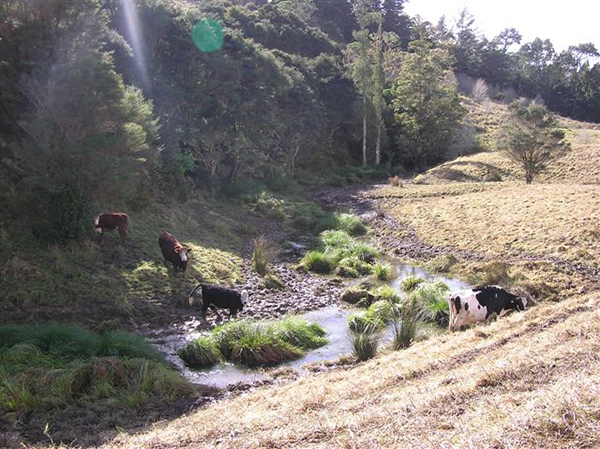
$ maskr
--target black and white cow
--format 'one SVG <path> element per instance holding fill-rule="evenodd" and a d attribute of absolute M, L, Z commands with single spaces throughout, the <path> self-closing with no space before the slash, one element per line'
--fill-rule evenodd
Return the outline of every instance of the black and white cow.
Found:
<path fill-rule="evenodd" d="M 449 328 L 451 332 L 455 330 L 460 330 L 462 326 L 469 324 L 486 321 L 496 316 L 501 316 L 513 310 L 524 310 L 527 305 L 527 299 L 515 296 L 498 286 L 493 285 L 491 286 L 475 287 L 475 288 L 451 294 L 449 298 L 450 317 L 449 322 Z"/>

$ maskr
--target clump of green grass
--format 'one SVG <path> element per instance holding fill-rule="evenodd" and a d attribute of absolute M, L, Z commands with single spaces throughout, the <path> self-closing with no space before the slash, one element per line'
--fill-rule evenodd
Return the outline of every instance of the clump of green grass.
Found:
<path fill-rule="evenodd" d="M 223 358 L 218 345 L 214 338 L 210 336 L 203 337 L 200 337 L 178 351 L 179 356 L 189 367 L 204 368 L 209 367 L 221 362 Z"/>
<path fill-rule="evenodd" d="M 210 334 L 191 343 L 180 351 L 180 356 L 191 366 L 208 366 L 218 360 L 217 353 L 224 359 L 248 366 L 266 366 L 276 364 L 301 357 L 308 350 L 322 346 L 327 343 L 325 330 L 317 324 L 294 317 L 289 317 L 281 321 L 269 322 L 235 321 L 215 328 Z"/>
<path fill-rule="evenodd" d="M 398 307 L 392 308 L 392 326 L 394 335 L 393 337 L 392 346 L 395 350 L 407 348 L 415 341 L 418 331 L 424 315 L 423 309 L 420 303 L 413 298 L 409 298 Z"/>
<path fill-rule="evenodd" d="M 373 268 L 373 272 L 377 279 L 384 281 L 388 281 L 391 280 L 393 274 L 391 265 L 386 263 L 376 263 Z"/>
<path fill-rule="evenodd" d="M 320 325 L 295 317 L 288 317 L 283 320 L 275 323 L 272 328 L 275 336 L 292 345 L 305 350 L 315 349 L 327 344 L 326 331 Z"/>
<path fill-rule="evenodd" d="M 139 336 L 121 331 L 115 331 L 102 335 L 75 327 L 57 324 L 40 326 L 22 326 L 12 325 L 0 326 L 0 414 L 9 414 L 18 417 L 26 413 L 35 413 L 55 409 L 62 409 L 67 406 L 86 407 L 91 403 L 99 405 L 104 404 L 111 411 L 133 406 L 148 406 L 153 403 L 172 404 L 183 398 L 195 395 L 197 389 L 165 364 L 161 356 Z"/>
<path fill-rule="evenodd" d="M 321 251 L 315 251 L 310 251 L 305 254 L 301 260 L 299 265 L 313 272 L 323 274 L 327 274 L 332 272 L 336 264 L 334 259 L 330 256 Z"/>
<path fill-rule="evenodd" d="M 449 316 L 449 307 L 447 299 L 447 294 L 449 290 L 448 286 L 440 281 L 435 282 L 426 282 L 421 284 L 409 294 L 409 300 L 413 300 L 417 303 L 421 305 L 426 316 L 426 318 L 441 325 L 447 325 Z"/>
<path fill-rule="evenodd" d="M 265 277 L 270 271 L 270 264 L 277 256 L 278 252 L 273 242 L 261 236 L 253 240 L 252 268 L 260 275 Z"/>
<path fill-rule="evenodd" d="M 402 281 L 402 287 L 404 291 L 408 293 L 415 289 L 416 288 L 422 283 L 426 280 L 423 280 L 425 279 L 414 276 L 410 276 L 408 277 Z"/>
<path fill-rule="evenodd" d="M 342 294 L 340 299 L 344 302 L 355 305 L 361 305 L 365 304 L 365 306 L 371 305 L 364 303 L 369 301 L 369 297 L 370 295 L 368 290 L 359 286 L 351 286 L 346 289 Z"/>
<path fill-rule="evenodd" d="M 75 326 L 60 324 L 47 324 L 45 325 L 0 325 L 0 351 L 18 344 L 27 344 L 39 348 L 42 352 L 52 354 L 58 357 L 69 360 L 97 357 L 115 356 L 125 358 L 141 358 L 158 361 L 163 361 L 162 357 L 140 336 L 124 331 L 112 331 L 101 335 Z"/>
<path fill-rule="evenodd" d="M 382 335 L 382 331 L 376 324 L 368 323 L 362 327 L 350 330 L 350 335 L 352 339 L 353 352 L 358 361 L 365 361 L 371 359 L 376 355 Z"/>
<path fill-rule="evenodd" d="M 335 229 L 342 230 L 353 236 L 362 235 L 366 234 L 368 229 L 366 225 L 356 215 L 345 213 L 335 213 Z"/>
<path fill-rule="evenodd" d="M 448 273 L 452 268 L 458 261 L 456 257 L 451 254 L 445 254 L 447 255 L 440 256 L 430 261 L 426 265 L 427 269 L 434 272 L 443 273 Z"/>

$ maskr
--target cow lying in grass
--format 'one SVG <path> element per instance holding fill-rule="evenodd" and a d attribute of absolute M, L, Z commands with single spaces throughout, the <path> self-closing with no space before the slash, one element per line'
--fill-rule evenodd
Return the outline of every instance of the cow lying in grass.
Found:
<path fill-rule="evenodd" d="M 452 294 L 449 299 L 449 306 L 450 310 L 449 327 L 450 331 L 460 330 L 464 325 L 486 321 L 494 317 L 500 317 L 514 310 L 524 310 L 527 305 L 527 300 L 511 294 L 505 290 L 498 286 L 484 286 Z"/>
<path fill-rule="evenodd" d="M 248 292 L 243 289 L 241 293 L 235 290 L 215 285 L 199 284 L 189 293 L 189 302 L 191 307 L 193 300 L 193 294 L 199 289 L 201 289 L 202 297 L 202 310 L 203 316 L 206 316 L 206 312 L 211 305 L 212 305 L 220 309 L 229 309 L 230 317 L 234 317 L 237 313 L 237 312 L 242 310 L 248 299 Z"/>

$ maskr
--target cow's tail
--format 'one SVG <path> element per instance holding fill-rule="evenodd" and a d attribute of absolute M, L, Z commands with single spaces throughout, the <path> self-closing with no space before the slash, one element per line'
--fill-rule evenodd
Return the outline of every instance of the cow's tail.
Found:
<path fill-rule="evenodd" d="M 193 302 L 193 296 L 196 291 L 203 286 L 201 285 L 203 284 L 198 284 L 197 286 L 193 288 L 188 297 L 188 301 L 190 306 L 192 306 Z"/>

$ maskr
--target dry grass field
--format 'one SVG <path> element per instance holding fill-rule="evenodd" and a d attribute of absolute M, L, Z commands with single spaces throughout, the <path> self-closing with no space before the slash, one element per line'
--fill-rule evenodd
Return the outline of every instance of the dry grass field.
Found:
<path fill-rule="evenodd" d="M 284 385 L 264 388 L 183 417 L 172 422 L 162 423 L 138 435 L 123 434 L 104 446 L 110 448 L 459 448 L 600 448 L 600 299 L 597 294 L 556 303 L 548 303 L 490 324 L 452 335 L 443 335 L 417 344 L 405 351 L 389 353 L 351 369 L 312 376 Z"/>

